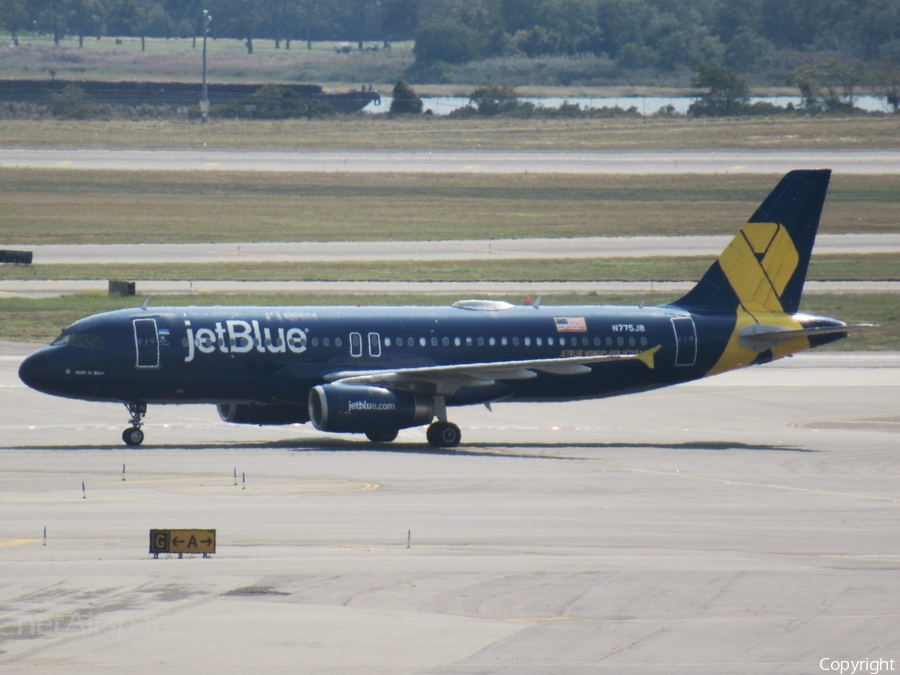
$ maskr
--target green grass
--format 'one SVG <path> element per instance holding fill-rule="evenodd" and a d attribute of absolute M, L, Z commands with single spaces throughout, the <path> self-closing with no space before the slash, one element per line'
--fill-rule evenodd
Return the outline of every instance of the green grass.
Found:
<path fill-rule="evenodd" d="M 138 307 L 143 298 L 111 298 L 97 294 L 80 295 L 46 299 L 0 298 L 0 339 L 36 342 L 48 342 L 57 336 L 62 329 L 77 319 L 91 314 L 127 307 Z M 900 304 L 893 294 L 844 295 L 806 295 L 801 307 L 803 311 L 837 317 L 850 323 L 875 323 L 880 327 L 855 334 L 850 338 L 824 348 L 828 350 L 900 350 Z M 447 305 L 460 298 L 453 296 L 397 296 L 371 297 L 323 295 L 319 296 L 207 294 L 199 298 L 195 295 L 151 298 L 151 305 L 163 306 L 210 305 L 357 305 Z M 605 296 L 591 294 L 554 296 L 544 302 L 545 306 L 571 304 L 607 304 L 634 305 L 642 299 L 648 305 L 660 304 L 675 299 L 674 295 L 657 293 L 640 296 L 629 295 Z M 522 296 L 498 296 L 511 302 L 522 304 Z"/>
<path fill-rule="evenodd" d="M 394 118 L 361 114 L 316 120 L 256 121 L 218 121 L 202 126 L 197 122 L 177 119 L 88 121 L 28 120 L 0 120 L 0 138 L 5 147 L 52 148 L 237 149 L 304 150 L 364 150 L 368 149 L 413 150 L 515 149 L 520 150 L 642 150 L 709 149 L 748 150 L 900 148 L 900 115 L 837 117 L 798 117 L 710 119 L 664 118 L 570 119 L 492 119 L 452 120 L 438 117 Z"/>
<path fill-rule="evenodd" d="M 53 70 L 56 78 L 62 80 L 116 80 L 200 82 L 202 39 L 192 48 L 192 39 L 145 39 L 146 50 L 142 52 L 140 39 L 123 37 L 121 45 L 115 45 L 115 38 L 85 39 L 83 48 L 79 48 L 77 38 L 67 37 L 56 49 L 50 36 L 20 35 L 20 48 L 7 48 L 9 33 L 0 34 L 0 49 L 3 55 L 0 61 L 0 77 L 14 79 L 46 79 Z M 293 41 L 290 50 L 276 49 L 272 40 L 254 40 L 254 55 L 248 55 L 242 41 L 233 39 L 209 40 L 207 44 L 210 82 L 305 82 L 342 84 L 395 83 L 413 62 L 412 42 L 396 42 L 391 51 L 335 54 L 335 42 L 315 42 L 312 51 L 307 51 L 305 42 Z M 367 40 L 366 47 L 375 44 Z"/>
<path fill-rule="evenodd" d="M 732 234 L 738 230 L 774 186 L 779 177 L 754 175 L 597 176 L 563 175 L 311 174 L 135 171 L 131 172 L 36 169 L 0 169 L 0 241 L 6 246 L 77 243 L 300 241 L 365 241 L 657 235 Z M 821 232 L 900 232 L 900 176 L 834 176 L 823 215 Z"/>
<path fill-rule="evenodd" d="M 505 259 L 489 261 L 396 261 L 304 263 L 272 262 L 131 265 L 127 264 L 75 265 L 0 266 L 0 279 L 60 279 L 65 280 L 102 279 L 212 281 L 226 280 L 246 281 L 507 281 L 687 281 L 699 279 L 715 258 L 708 257 L 659 258 L 561 259 Z M 875 255 L 814 255 L 807 278 L 817 280 L 900 280 L 900 254 L 879 254 Z"/>

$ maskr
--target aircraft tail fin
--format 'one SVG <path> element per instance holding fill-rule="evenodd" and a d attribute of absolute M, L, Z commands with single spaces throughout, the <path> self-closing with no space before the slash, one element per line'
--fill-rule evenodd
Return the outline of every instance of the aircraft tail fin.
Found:
<path fill-rule="evenodd" d="M 792 314 L 797 312 L 825 197 L 831 174 L 831 170 L 796 170 L 786 174 L 696 286 L 684 296 L 671 304 L 688 309 L 713 312 L 734 312 L 740 307 L 750 314 L 767 312 Z"/>

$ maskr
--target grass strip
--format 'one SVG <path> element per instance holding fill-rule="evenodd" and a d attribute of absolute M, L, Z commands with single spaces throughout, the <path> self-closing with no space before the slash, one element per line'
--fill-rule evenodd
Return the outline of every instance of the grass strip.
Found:
<path fill-rule="evenodd" d="M 98 294 L 81 295 L 41 299 L 19 298 L 0 298 L 0 339 L 36 342 L 48 342 L 57 336 L 62 329 L 77 319 L 91 314 L 127 307 L 137 307 L 144 298 L 112 298 Z M 853 334 L 850 338 L 822 348 L 837 351 L 882 350 L 900 350 L 900 305 L 895 294 L 862 294 L 856 295 L 823 294 L 804 296 L 801 311 L 837 317 L 849 323 L 876 323 L 877 328 Z M 358 296 L 308 295 L 300 296 L 289 294 L 257 295 L 205 294 L 201 297 L 194 295 L 152 297 L 149 304 L 157 306 L 220 305 L 390 305 L 448 305 L 460 298 L 456 296 Z M 609 304 L 634 306 L 642 299 L 648 306 L 675 300 L 672 294 L 623 295 L 574 294 L 554 296 L 543 303 L 546 307 L 572 304 Z M 522 304 L 523 296 L 498 296 L 511 302 Z"/>
<path fill-rule="evenodd" d="M 383 261 L 302 263 L 283 262 L 143 264 L 0 266 L 0 279 L 94 280 L 117 279 L 152 281 L 438 281 L 688 281 L 699 279 L 714 260 L 714 256 L 679 258 L 663 257 L 583 259 L 511 259 L 468 261 Z M 814 255 L 807 278 L 817 280 L 900 280 L 900 253 L 862 255 Z"/>
<path fill-rule="evenodd" d="M 900 119 L 897 115 L 840 117 L 784 116 L 765 118 L 698 118 L 528 119 L 491 118 L 456 120 L 430 116 L 394 118 L 364 114 L 319 120 L 249 121 L 216 121 L 202 127 L 198 121 L 155 119 L 92 121 L 32 120 L 0 120 L 0 137 L 6 147 L 51 148 L 212 149 L 329 150 L 461 150 L 470 149 L 529 150 L 709 150 L 810 149 L 867 149 L 900 147 Z"/>
<path fill-rule="evenodd" d="M 0 169 L 0 240 L 5 247 L 44 244 L 177 243 L 268 241 L 357 241 L 478 239 L 556 237 L 733 234 L 752 214 L 780 177 L 763 175 L 585 176 L 518 174 L 514 175 L 310 174 L 134 171 L 130 172 L 47 169 Z M 822 220 L 822 233 L 900 232 L 900 175 L 838 175 L 833 178 Z"/>

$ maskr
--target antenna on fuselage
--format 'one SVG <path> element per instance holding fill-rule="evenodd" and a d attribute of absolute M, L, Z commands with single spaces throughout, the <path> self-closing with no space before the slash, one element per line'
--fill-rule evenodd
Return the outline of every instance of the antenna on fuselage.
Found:
<path fill-rule="evenodd" d="M 143 302 L 139 308 L 145 311 L 148 309 L 149 300 L 149 297 L 145 297 L 144 301 Z"/>
<path fill-rule="evenodd" d="M 536 310 L 540 308 L 541 300 L 541 296 L 538 296 L 536 300 L 533 302 L 533 306 Z"/>

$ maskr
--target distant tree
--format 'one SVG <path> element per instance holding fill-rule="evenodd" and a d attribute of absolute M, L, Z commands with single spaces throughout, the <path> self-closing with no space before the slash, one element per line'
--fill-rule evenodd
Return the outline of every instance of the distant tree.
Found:
<path fill-rule="evenodd" d="M 867 83 L 870 84 L 879 95 L 885 98 L 886 102 L 892 107 L 896 114 L 900 109 L 900 64 L 889 62 L 882 62 L 882 63 L 871 66 L 867 78 Z"/>
<path fill-rule="evenodd" d="M 145 51 L 145 41 L 153 26 L 166 18 L 165 11 L 161 3 L 156 0 L 122 0 L 114 12 L 109 18 L 109 30 L 114 34 L 123 34 L 141 37 L 141 51 Z"/>
<path fill-rule="evenodd" d="M 64 0 L 42 0 L 44 1 L 36 4 L 41 10 L 39 23 L 53 35 L 54 45 L 59 46 L 60 41 L 65 35 L 65 13 Z"/>
<path fill-rule="evenodd" d="M 414 36 L 418 26 L 418 20 L 419 0 L 385 0 L 383 7 L 382 22 L 382 30 L 384 38 L 392 41 L 408 39 Z"/>
<path fill-rule="evenodd" d="M 787 85 L 797 87 L 803 100 L 803 107 L 807 110 L 813 112 L 821 111 L 824 106 L 824 98 L 822 94 L 822 86 L 820 80 L 821 75 L 818 70 L 814 66 L 805 65 L 794 71 L 788 73 L 786 80 Z"/>
<path fill-rule="evenodd" d="M 862 76 L 860 66 L 851 66 L 835 59 L 829 59 L 821 68 L 821 81 L 827 92 L 825 104 L 831 109 L 835 109 L 843 105 L 853 107 L 856 86 L 861 82 Z"/>
<path fill-rule="evenodd" d="M 98 35 L 101 27 L 104 8 L 99 0 L 69 0 L 69 18 L 68 23 L 72 31 L 78 36 L 80 49 L 83 46 L 84 37 L 91 34 Z"/>
<path fill-rule="evenodd" d="M 725 63 L 729 66 L 739 70 L 748 68 L 773 50 L 773 45 L 767 40 L 748 27 L 741 27 L 736 31 L 727 44 L 725 52 Z"/>
<path fill-rule="evenodd" d="M 789 73 L 785 83 L 798 87 L 806 109 L 814 112 L 835 111 L 839 110 L 852 111 L 856 86 L 863 81 L 861 66 L 849 66 L 832 58 L 820 68 L 808 65 L 803 66 Z"/>
<path fill-rule="evenodd" d="M 691 83 L 693 87 L 709 89 L 707 93 L 700 96 L 689 108 L 689 114 L 696 116 L 731 116 L 740 114 L 745 111 L 749 98 L 749 88 L 745 80 L 737 75 L 732 69 L 722 66 L 699 64 Z"/>
<path fill-rule="evenodd" d="M 392 101 L 390 107 L 390 114 L 420 114 L 423 110 L 423 103 L 421 99 L 412 88 L 408 85 L 406 81 L 401 79 L 394 87 L 392 93 Z"/>
<path fill-rule="evenodd" d="M 507 85 L 486 84 L 470 94 L 470 104 L 474 106 L 479 114 L 486 116 L 493 116 L 514 111 L 519 105 L 517 94 L 513 86 Z"/>
<path fill-rule="evenodd" d="M 244 39 L 248 54 L 253 54 L 253 39 L 257 36 L 257 32 L 264 19 L 264 13 L 263 0 L 219 0 L 219 15 L 216 20 L 220 26 L 224 23 L 226 30 L 240 39 Z"/>
<path fill-rule="evenodd" d="M 14 45 L 18 47 L 18 31 L 28 25 L 28 13 L 26 9 L 25 0 L 0 0 L 0 27 L 9 31 Z"/>
<path fill-rule="evenodd" d="M 271 34 L 277 50 L 280 46 L 280 41 L 284 40 L 286 49 L 290 51 L 290 45 L 295 29 L 299 22 L 299 0 L 268 0 L 265 8 Z"/>
<path fill-rule="evenodd" d="M 474 31 L 466 26 L 454 20 L 444 19 L 421 26 L 417 33 L 413 51 L 416 57 L 416 63 L 427 66 L 439 62 L 454 64 L 465 63 L 474 59 L 478 56 L 477 43 L 477 37 Z"/>

